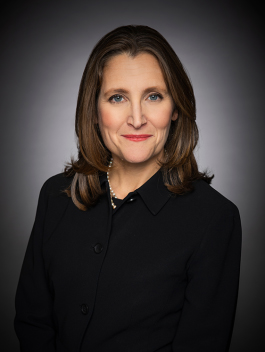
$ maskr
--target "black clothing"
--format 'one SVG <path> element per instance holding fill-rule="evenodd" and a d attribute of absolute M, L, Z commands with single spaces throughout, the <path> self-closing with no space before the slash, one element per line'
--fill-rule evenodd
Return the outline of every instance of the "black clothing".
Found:
<path fill-rule="evenodd" d="M 235 205 L 202 180 L 194 182 L 195 190 L 188 194 L 174 197 L 163 184 L 162 175 L 160 169 L 142 186 L 122 200 L 116 200 L 117 208 L 112 210 L 106 174 L 100 177 L 101 186 L 108 190 L 99 200 L 97 204 L 86 211 L 80 211 L 62 191 L 72 182 L 61 173 L 48 179 L 41 188 L 36 217 L 24 260 L 17 290 L 15 328 L 23 352 L 88 352 L 228 352 L 234 320 L 238 291 L 241 245 L 241 227 L 239 211 Z"/>

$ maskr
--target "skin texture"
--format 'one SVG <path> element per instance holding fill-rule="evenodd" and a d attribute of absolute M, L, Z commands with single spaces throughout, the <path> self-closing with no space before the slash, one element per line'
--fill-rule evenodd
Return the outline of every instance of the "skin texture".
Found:
<path fill-rule="evenodd" d="M 149 179 L 159 168 L 157 160 L 164 157 L 164 146 L 166 142 L 172 120 L 176 120 L 178 115 L 176 110 L 173 114 L 174 103 L 168 91 L 158 62 L 151 54 L 143 53 L 133 58 L 124 53 L 110 59 L 103 72 L 103 80 L 98 101 L 98 123 L 105 144 L 112 154 L 114 167 L 110 172 L 110 178 L 111 184 L 118 198 L 123 198 L 131 191 L 139 187 Z M 138 142 L 131 141 L 123 136 L 146 134 L 152 135 L 145 140 Z M 147 91 L 149 87 L 158 87 Z M 122 89 L 127 92 L 116 91 Z"/>

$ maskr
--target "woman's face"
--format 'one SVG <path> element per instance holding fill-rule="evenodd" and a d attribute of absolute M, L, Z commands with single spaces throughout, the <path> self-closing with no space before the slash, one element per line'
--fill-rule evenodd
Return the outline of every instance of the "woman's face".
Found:
<path fill-rule="evenodd" d="M 110 59 L 103 72 L 103 79 L 98 101 L 98 122 L 102 137 L 107 148 L 111 151 L 113 159 L 119 158 L 130 163 L 141 163 L 155 161 L 158 157 L 163 156 L 164 146 L 166 142 L 171 124 L 171 120 L 177 120 L 177 111 L 173 113 L 174 103 L 167 89 L 162 72 L 155 57 L 147 53 L 143 53 L 131 59 L 127 54 L 118 55 Z"/>

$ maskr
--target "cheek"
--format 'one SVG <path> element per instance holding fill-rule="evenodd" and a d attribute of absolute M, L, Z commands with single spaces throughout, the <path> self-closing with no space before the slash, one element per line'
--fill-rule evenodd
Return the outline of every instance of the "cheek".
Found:
<path fill-rule="evenodd" d="M 171 110 L 165 110 L 162 112 L 157 114 L 157 115 L 154 121 L 155 127 L 162 132 L 166 132 L 170 127 L 171 123 Z"/>
<path fill-rule="evenodd" d="M 99 111 L 99 127 L 101 131 L 102 134 L 106 134 L 108 131 L 115 130 L 117 123 L 115 116 L 112 112 L 102 109 L 100 110 Z"/>
<path fill-rule="evenodd" d="M 103 110 L 104 111 L 101 111 L 99 120 L 101 125 L 103 126 L 101 127 L 110 127 L 113 123 L 113 118 L 112 114 Z"/>

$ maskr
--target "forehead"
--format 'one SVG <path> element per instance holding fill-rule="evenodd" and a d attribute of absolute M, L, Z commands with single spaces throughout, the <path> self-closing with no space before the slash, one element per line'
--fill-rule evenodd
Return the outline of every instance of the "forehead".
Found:
<path fill-rule="evenodd" d="M 105 89 L 114 88 L 111 86 L 118 86 L 126 84 L 133 85 L 137 84 L 138 85 L 144 84 L 153 85 L 158 85 L 166 87 L 163 74 L 161 69 L 157 60 L 153 55 L 146 53 L 142 53 L 133 58 L 125 54 L 121 54 L 113 57 L 109 60 L 104 68 L 103 73 L 103 78 L 102 85 Z"/>

